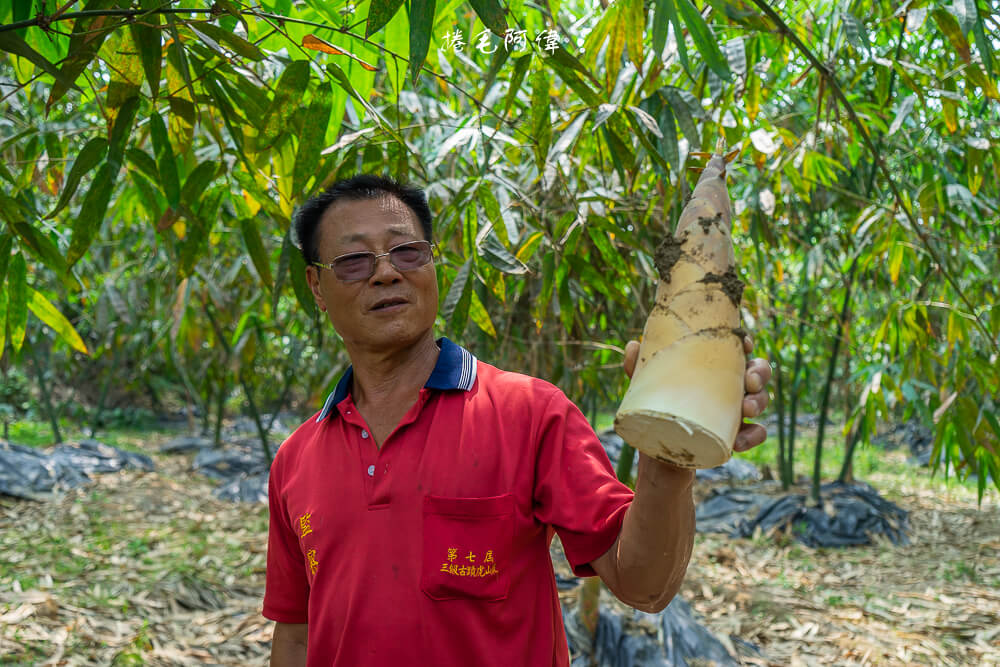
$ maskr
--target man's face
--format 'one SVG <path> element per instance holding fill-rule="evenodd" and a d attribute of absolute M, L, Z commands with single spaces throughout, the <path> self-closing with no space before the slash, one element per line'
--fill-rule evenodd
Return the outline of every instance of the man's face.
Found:
<path fill-rule="evenodd" d="M 346 282 L 339 279 L 330 268 L 307 267 L 307 278 L 317 304 L 328 316 L 335 329 L 349 346 L 379 350 L 401 348 L 413 344 L 432 330 L 437 311 L 438 286 L 433 262 L 412 270 L 401 272 L 384 256 L 377 260 L 373 276 L 365 280 Z M 328 263 L 343 254 L 368 251 L 379 255 L 402 243 L 424 239 L 419 222 L 412 210 L 395 197 L 384 196 L 376 199 L 339 201 L 325 211 L 317 229 L 317 246 L 320 263 Z"/>

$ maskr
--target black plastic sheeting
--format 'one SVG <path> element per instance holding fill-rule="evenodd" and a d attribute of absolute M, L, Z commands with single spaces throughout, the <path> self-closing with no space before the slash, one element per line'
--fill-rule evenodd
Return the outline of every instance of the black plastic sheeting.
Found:
<path fill-rule="evenodd" d="M 172 439 L 161 446 L 159 452 L 167 454 L 172 454 L 194 452 L 212 448 L 213 442 L 207 438 L 191 436 L 181 436 Z"/>
<path fill-rule="evenodd" d="M 885 432 L 873 438 L 872 444 L 885 450 L 895 450 L 906 446 L 910 453 L 910 462 L 922 466 L 929 466 L 931 455 L 933 451 L 934 433 L 917 419 L 911 419 L 907 422 L 895 424 Z"/>
<path fill-rule="evenodd" d="M 225 449 L 200 449 L 194 459 L 193 469 L 222 483 L 212 493 L 222 500 L 253 502 L 267 502 L 267 488 L 270 463 L 260 449 L 246 448 L 229 448 Z"/>
<path fill-rule="evenodd" d="M 908 512 L 891 502 L 884 499 L 869 485 L 858 482 L 851 484 L 832 482 L 821 486 L 822 507 L 811 504 L 806 494 L 792 494 L 774 498 L 756 494 L 748 487 L 717 489 L 696 508 L 697 530 L 704 532 L 722 532 L 738 537 L 751 537 L 758 530 L 765 534 L 777 530 L 789 532 L 795 539 L 811 547 L 841 547 L 871 544 L 873 535 L 883 535 L 896 545 L 908 545 Z"/>
<path fill-rule="evenodd" d="M 113 472 L 128 468 L 150 471 L 155 468 L 149 456 L 126 451 L 92 440 L 84 440 L 74 445 L 61 444 L 49 452 L 34 448 L 0 441 L 0 494 L 32 500 L 45 500 L 62 491 L 80 486 L 90 481 L 89 474 Z"/>
<path fill-rule="evenodd" d="M 708 482 L 724 481 L 728 480 L 737 481 L 752 481 L 761 479 L 761 473 L 752 463 L 739 459 L 731 458 L 725 463 L 715 468 L 696 471 L 696 477 L 700 480 Z M 624 441 L 613 429 L 597 434 L 611 462 L 613 468 L 617 467 Z"/>
<path fill-rule="evenodd" d="M 725 667 L 735 666 L 741 664 L 729 652 L 723 643 L 697 620 L 689 604 L 677 595 L 663 612 L 654 615 L 632 609 L 631 616 L 624 616 L 604 606 L 600 608 L 596 635 L 592 641 L 583 626 L 576 609 L 563 612 L 573 667 L 589 667 L 595 664 L 599 667 L 680 667 L 709 664 Z M 740 642 L 752 653 L 759 654 L 756 648 L 748 642 Z"/>

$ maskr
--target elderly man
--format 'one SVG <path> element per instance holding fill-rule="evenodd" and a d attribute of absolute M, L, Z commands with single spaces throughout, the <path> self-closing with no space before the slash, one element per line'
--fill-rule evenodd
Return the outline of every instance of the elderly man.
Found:
<path fill-rule="evenodd" d="M 445 338 L 433 337 L 439 292 L 431 247 L 431 215 L 423 192 L 371 175 L 344 180 L 306 203 L 297 214 L 296 227 L 313 296 L 342 339 L 352 363 L 322 408 L 283 443 L 272 465 L 269 490 L 270 523 L 264 615 L 275 621 L 271 666 L 568 665 L 568 652 L 549 552 L 553 532 L 557 532 L 576 575 L 600 577 L 623 602 L 650 612 L 664 608 L 681 585 L 693 544 L 693 472 L 640 456 L 635 494 L 618 481 L 595 434 L 579 410 L 555 387 L 545 381 L 492 367 Z M 758 359 L 748 364 L 743 415 L 755 418 L 766 406 L 770 366 Z M 748 425 L 739 434 L 735 449 L 744 450 L 764 441 L 763 427 Z M 631 374 L 638 346 L 630 342 L 624 367 Z"/>

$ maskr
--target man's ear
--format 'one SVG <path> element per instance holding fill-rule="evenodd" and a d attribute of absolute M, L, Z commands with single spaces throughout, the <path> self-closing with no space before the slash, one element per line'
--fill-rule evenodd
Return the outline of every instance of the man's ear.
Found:
<path fill-rule="evenodd" d="M 314 266 L 306 266 L 306 279 L 312 293 L 317 306 L 322 312 L 326 312 L 327 308 L 320 290 L 319 279 L 319 268 Z"/>

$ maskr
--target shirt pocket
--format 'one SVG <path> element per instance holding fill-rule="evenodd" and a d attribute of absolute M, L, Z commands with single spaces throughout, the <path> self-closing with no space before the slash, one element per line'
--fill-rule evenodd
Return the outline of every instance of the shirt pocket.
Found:
<path fill-rule="evenodd" d="M 507 597 L 510 583 L 511 545 L 513 536 L 514 502 L 511 494 L 501 496 L 468 498 L 425 496 L 423 510 L 423 540 L 421 588 L 426 595 L 434 600 L 473 599 L 488 601 L 502 600 Z"/>

